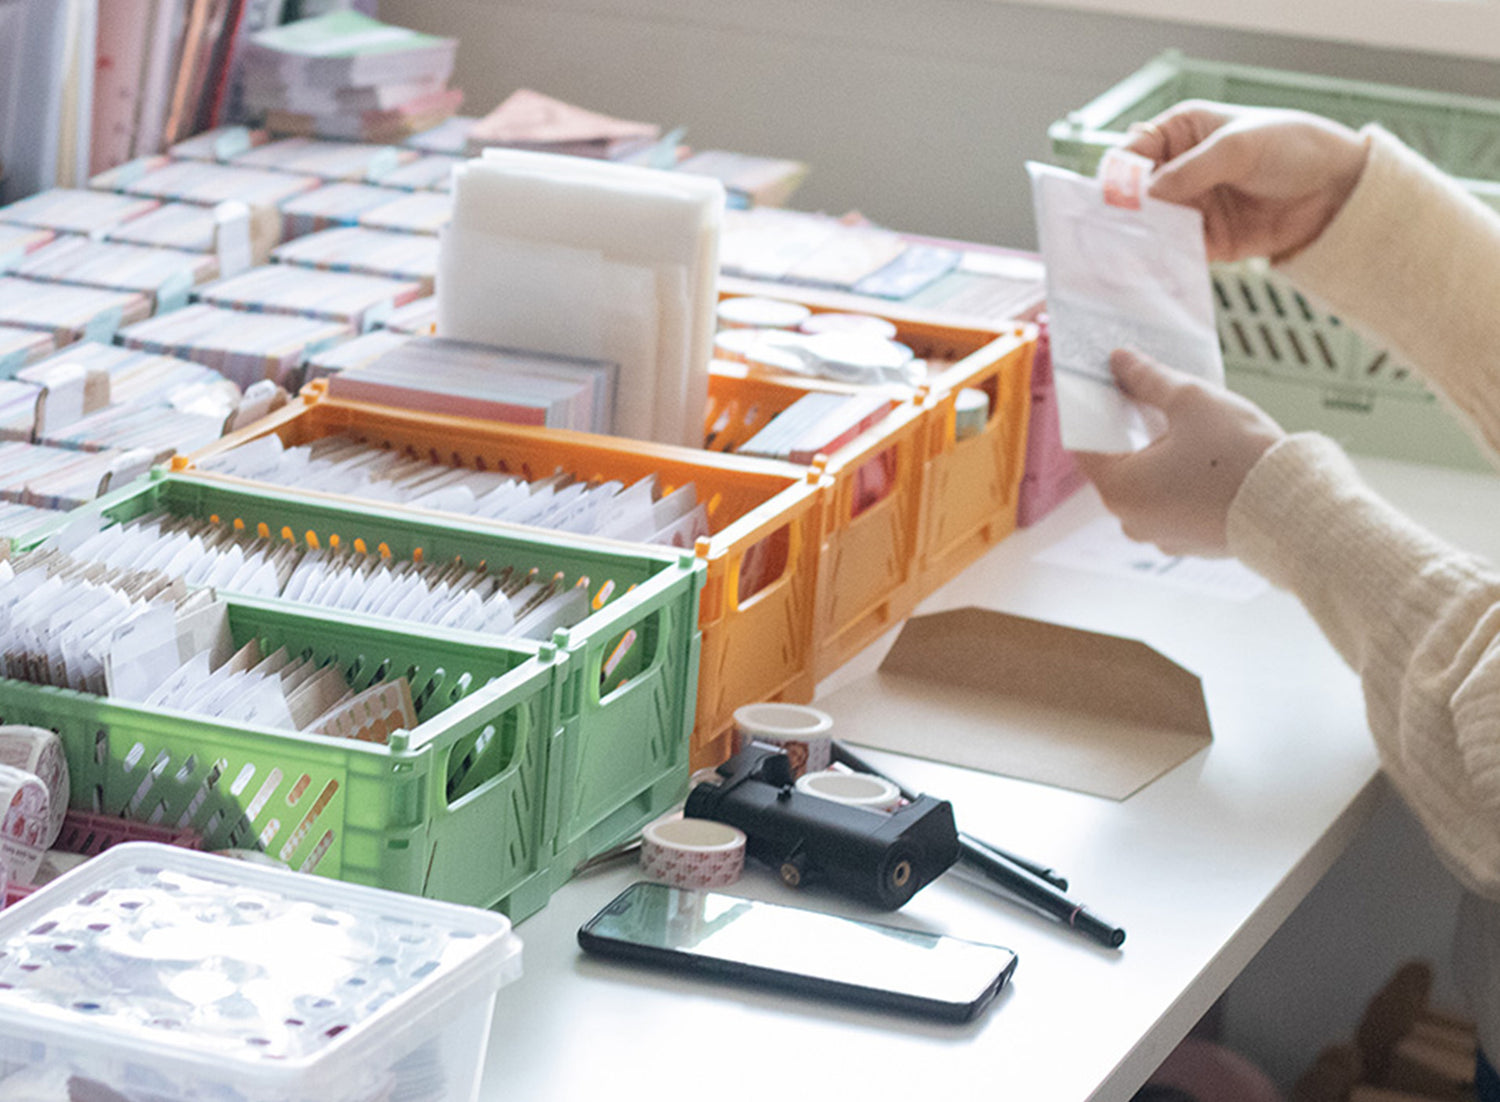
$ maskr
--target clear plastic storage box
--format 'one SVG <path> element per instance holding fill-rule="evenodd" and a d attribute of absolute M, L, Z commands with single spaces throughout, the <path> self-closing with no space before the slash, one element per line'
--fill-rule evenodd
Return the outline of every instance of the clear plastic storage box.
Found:
<path fill-rule="evenodd" d="M 477 1095 L 497 989 L 520 975 L 520 941 L 497 914 L 153 843 L 125 843 L 99 855 L 0 914 L 0 1100 L 90 1099 L 106 1102 L 471 1102 Z"/>

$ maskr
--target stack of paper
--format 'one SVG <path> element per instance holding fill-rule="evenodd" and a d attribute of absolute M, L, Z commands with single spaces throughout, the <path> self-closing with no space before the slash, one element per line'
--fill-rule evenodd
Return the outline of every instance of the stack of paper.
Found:
<path fill-rule="evenodd" d="M 417 190 L 451 191 L 453 171 L 465 158 L 450 155 L 429 153 L 420 155 L 415 159 L 384 175 L 380 182 L 383 187 Z"/>
<path fill-rule="evenodd" d="M 435 296 L 429 296 L 414 301 L 404 306 L 394 309 L 379 322 L 380 327 L 395 333 L 422 336 L 436 335 L 438 304 Z"/>
<path fill-rule="evenodd" d="M 48 356 L 57 346 L 51 333 L 34 330 L 24 329 L 11 325 L 0 324 L 0 379 L 13 376 L 16 370 L 28 364 L 36 362 Z"/>
<path fill-rule="evenodd" d="M 454 115 L 438 125 L 410 136 L 402 140 L 401 145 L 426 153 L 456 155 L 465 154 L 468 150 L 468 135 L 479 119 L 470 116 Z"/>
<path fill-rule="evenodd" d="M 437 238 L 429 235 L 396 233 L 351 226 L 324 230 L 291 240 L 274 250 L 272 256 L 277 262 L 339 271 L 346 271 L 420 282 L 429 293 L 436 275 L 439 247 Z"/>
<path fill-rule="evenodd" d="M 29 280 L 11 277 L 0 277 L 0 324 L 48 332 L 60 346 L 81 339 L 110 340 L 119 328 L 147 317 L 153 312 L 150 298 L 143 294 Z"/>
<path fill-rule="evenodd" d="M 145 472 L 156 458 L 148 452 L 111 452 L 91 453 L 21 442 L 0 443 L 0 499 L 48 509 L 72 509 L 96 498 L 115 484 L 123 484 Z"/>
<path fill-rule="evenodd" d="M 308 357 L 305 380 L 324 378 L 367 365 L 400 347 L 412 339 L 410 335 L 380 328 L 319 351 Z"/>
<path fill-rule="evenodd" d="M 426 289 L 420 282 L 346 272 L 336 272 L 290 265 L 274 264 L 254 268 L 241 274 L 197 289 L 193 295 L 198 302 L 258 313 L 293 314 L 341 323 L 358 332 L 372 328 L 385 313 L 422 296 Z"/>
<path fill-rule="evenodd" d="M 437 234 L 451 221 L 454 206 L 452 194 L 446 192 L 422 191 L 409 193 L 364 212 L 359 216 L 358 223 L 368 228 L 410 233 Z"/>
<path fill-rule="evenodd" d="M 14 268 L 15 274 L 29 279 L 138 292 L 149 296 L 157 313 L 185 305 L 192 288 L 218 276 L 218 263 L 212 254 L 158 248 L 70 236 L 62 238 L 39 250 Z"/>
<path fill-rule="evenodd" d="M 64 511 L 49 509 L 7 501 L 0 500 L 0 539 L 8 539 L 15 540 L 54 522 L 64 515 Z"/>
<path fill-rule="evenodd" d="M 468 152 L 476 154 L 486 147 L 500 147 L 606 159 L 612 159 L 656 142 L 660 135 L 660 127 L 653 124 L 618 119 L 581 108 L 529 89 L 519 89 L 468 129 L 467 140 Z"/>
<path fill-rule="evenodd" d="M 808 465 L 817 454 L 829 455 L 884 418 L 894 404 L 889 397 L 876 394 L 851 395 L 813 391 L 798 399 L 774 417 L 754 436 L 736 449 L 739 453 L 787 460 Z"/>
<path fill-rule="evenodd" d="M 418 158 L 416 151 L 385 144 L 328 141 L 302 137 L 291 137 L 254 147 L 232 158 L 230 164 L 268 169 L 296 174 L 314 175 L 327 180 L 377 182 L 400 166 Z"/>
<path fill-rule="evenodd" d="M 53 365 L 73 364 L 87 372 L 101 372 L 107 379 L 107 404 L 172 404 L 173 396 L 187 389 L 216 384 L 236 396 L 240 391 L 210 367 L 180 358 L 113 345 L 89 341 L 73 345 L 37 365 L 34 371 L 42 371 Z M 23 377 L 35 377 L 29 370 Z"/>
<path fill-rule="evenodd" d="M 999 247 L 898 234 L 870 224 L 858 216 L 835 217 L 768 207 L 726 212 L 720 262 L 723 275 L 754 281 L 819 289 L 824 303 L 838 309 L 877 313 L 893 302 L 945 324 L 992 325 L 1031 315 L 1045 299 L 1044 268 L 1037 255 Z"/>
<path fill-rule="evenodd" d="M 580 158 L 507 150 L 488 150 L 484 157 L 461 166 L 455 176 L 453 223 L 443 235 L 438 278 L 439 336 L 619 363 L 620 376 L 613 433 L 638 438 L 700 447 L 717 295 L 717 251 L 725 194 L 716 180 Z"/>
<path fill-rule="evenodd" d="M 281 219 L 275 208 L 253 208 L 232 200 L 211 207 L 179 202 L 166 202 L 150 212 L 105 232 L 104 240 L 212 254 L 217 262 L 220 276 L 235 275 L 266 255 L 281 236 Z"/>
<path fill-rule="evenodd" d="M 151 199 L 84 189 L 52 188 L 0 208 L 0 223 L 40 228 L 62 233 L 93 234 L 105 232 L 154 209 L 159 204 Z"/>
<path fill-rule="evenodd" d="M 267 128 L 277 132 L 356 140 L 394 141 L 431 128 L 452 116 L 462 103 L 462 93 L 446 86 L 453 68 L 457 40 L 432 36 L 383 23 L 355 11 L 338 11 L 264 31 L 251 37 L 243 55 L 244 107 L 264 118 Z"/>
<path fill-rule="evenodd" d="M 34 437 L 42 387 L 16 379 L 2 379 L 0 383 L 0 440 L 30 442 Z"/>
<path fill-rule="evenodd" d="M 8 272 L 13 270 L 15 266 L 36 250 L 52 241 L 56 236 L 53 230 L 27 226 L 0 223 L 0 272 Z"/>
<path fill-rule="evenodd" d="M 618 392 L 617 365 L 607 361 L 516 350 L 430 337 L 415 337 L 369 363 L 342 371 L 331 380 L 329 393 L 340 398 L 398 406 L 402 408 L 599 433 L 609 432 Z"/>
<path fill-rule="evenodd" d="M 129 165 L 91 180 L 92 186 L 121 191 L 128 195 L 177 200 L 202 205 L 215 205 L 228 200 L 237 200 L 251 206 L 276 206 L 292 196 L 323 185 L 323 178 L 310 175 L 297 175 L 251 167 L 192 161 L 169 161 L 145 164 L 140 172 L 124 171 Z"/>
<path fill-rule="evenodd" d="M 792 160 L 757 156 L 721 150 L 707 150 L 695 153 L 678 163 L 677 171 L 710 176 L 719 180 L 725 187 L 729 207 L 741 209 L 765 206 L 779 207 L 785 203 L 806 178 L 808 166 L 804 163 Z"/>
<path fill-rule="evenodd" d="M 207 130 L 171 145 L 167 152 L 172 159 L 227 162 L 250 150 L 267 142 L 271 137 L 266 130 L 240 125 L 228 125 Z"/>
<path fill-rule="evenodd" d="M 363 214 L 404 197 L 406 192 L 362 183 L 342 182 L 332 184 L 292 197 L 281 204 L 283 240 L 287 240 L 331 227 L 356 225 Z"/>
<path fill-rule="evenodd" d="M 254 314 L 197 304 L 130 326 L 120 331 L 119 342 L 128 347 L 186 358 L 209 366 L 244 389 L 266 378 L 292 391 L 300 384 L 303 365 L 310 354 L 348 337 L 352 331 L 346 324 L 292 315 Z"/>

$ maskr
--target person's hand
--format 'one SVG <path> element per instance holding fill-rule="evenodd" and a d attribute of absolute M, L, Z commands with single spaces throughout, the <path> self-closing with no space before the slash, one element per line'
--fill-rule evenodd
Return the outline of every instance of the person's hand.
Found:
<path fill-rule="evenodd" d="M 1121 454 L 1074 452 L 1076 461 L 1098 490 L 1107 508 L 1120 518 L 1125 535 L 1137 541 L 1154 543 L 1163 553 L 1226 556 L 1228 511 L 1246 476 L 1263 454 L 1284 435 L 1278 424 L 1248 400 L 1161 365 L 1144 356 L 1124 349 L 1113 352 L 1110 366 L 1121 389 L 1132 400 L 1161 410 L 1168 424 L 1164 434 L 1138 452 Z"/>
<path fill-rule="evenodd" d="M 1232 261 L 1254 256 L 1282 259 L 1311 244 L 1343 206 L 1363 171 L 1368 147 L 1355 131 L 1319 116 L 1291 110 L 1229 106 L 1202 101 L 1186 101 L 1142 124 L 1136 124 L 1123 148 L 1156 162 L 1147 193 L 1157 199 L 1197 207 L 1204 215 L 1208 256 L 1211 261 Z"/>

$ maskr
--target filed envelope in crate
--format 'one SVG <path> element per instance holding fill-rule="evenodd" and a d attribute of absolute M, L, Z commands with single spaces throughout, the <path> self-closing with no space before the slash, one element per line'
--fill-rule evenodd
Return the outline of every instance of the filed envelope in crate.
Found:
<path fill-rule="evenodd" d="M 338 435 L 448 466 L 510 474 L 530 480 L 562 470 L 583 481 L 634 481 L 656 475 L 663 494 L 691 482 L 705 507 L 711 535 L 695 549 L 707 567 L 699 608 L 702 647 L 692 750 L 694 768 L 719 764 L 729 753 L 723 734 L 732 727 L 734 709 L 751 702 L 774 699 L 809 701 L 813 695 L 812 630 L 822 488 L 817 477 L 777 461 L 721 455 L 643 441 L 423 413 L 341 399 L 320 381 L 305 388 L 301 399 L 176 463 L 185 470 L 265 435 L 275 434 L 287 448 Z M 752 556 L 770 565 L 752 580 Z M 538 530 L 491 521 L 496 528 L 534 532 Z"/>
<path fill-rule="evenodd" d="M 1287 428 L 1323 431 L 1353 450 L 1395 458 L 1490 470 L 1490 463 L 1457 420 L 1406 364 L 1303 296 L 1290 281 L 1262 260 L 1212 265 L 1216 318 L 1228 385 L 1261 405 Z M 1182 100 L 1199 98 L 1237 105 L 1299 109 L 1325 116 L 1354 128 L 1376 122 L 1457 179 L 1479 200 L 1500 210 L 1500 101 L 1190 58 L 1170 50 L 1049 128 L 1053 161 L 1081 173 L 1093 173 L 1104 150 L 1123 141 L 1130 123 L 1147 120 Z"/>
<path fill-rule="evenodd" d="M 0 718 L 57 730 L 68 758 L 73 808 L 194 831 L 206 849 L 256 849 L 299 871 L 460 903 L 503 908 L 516 921 L 543 906 L 556 886 L 552 866 L 559 796 L 548 789 L 548 760 L 558 739 L 555 699 L 561 659 L 550 645 L 527 649 L 465 633 L 439 638 L 367 619 L 290 604 L 222 596 L 234 647 L 258 640 L 266 654 L 280 648 L 340 667 L 355 690 L 392 675 L 408 677 L 419 722 L 411 731 L 393 733 L 389 745 L 229 722 L 164 708 L 104 699 L 87 693 L 0 678 Z"/>
<path fill-rule="evenodd" d="M 471 1102 L 476 1099 L 497 991 L 520 975 L 522 946 L 505 917 L 151 843 L 126 843 L 91 860 L 0 915 L 0 1096 L 12 1098 L 91 1098 L 140 1102 L 375 1102 L 382 1100 Z"/>
<path fill-rule="evenodd" d="M 400 630 L 413 638 L 550 657 L 555 652 L 568 660 L 553 667 L 558 709 L 552 722 L 558 732 L 545 749 L 548 821 L 542 835 L 556 842 L 548 868 L 561 884 L 574 864 L 625 839 L 682 797 L 685 791 L 700 647 L 696 613 L 705 570 L 690 552 L 583 541 L 563 535 L 499 528 L 457 518 L 201 477 L 157 471 L 84 507 L 76 516 L 93 512 L 117 523 L 158 511 L 230 526 L 267 539 L 433 564 L 461 563 L 495 572 L 511 565 L 525 571 L 537 566 L 561 573 L 569 586 L 588 578 L 592 612 L 571 628 L 557 630 L 549 642 L 447 629 L 372 616 L 351 617 L 360 623 Z M 462 884 L 465 855 L 450 847 L 429 857 L 453 862 L 453 873 Z M 611 660 L 624 640 L 627 657 L 617 666 Z M 486 860 L 497 857 L 475 841 Z M 277 600 L 282 608 L 311 608 Z M 611 687 L 601 686 L 608 668 Z"/>

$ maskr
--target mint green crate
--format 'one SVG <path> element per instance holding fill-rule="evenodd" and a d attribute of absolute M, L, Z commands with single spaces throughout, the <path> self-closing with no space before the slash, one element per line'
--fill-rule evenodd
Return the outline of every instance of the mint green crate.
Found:
<path fill-rule="evenodd" d="M 1427 388 L 1414 367 L 1310 302 L 1262 260 L 1212 266 L 1219 337 L 1230 387 L 1257 402 L 1289 429 L 1324 431 L 1352 451 L 1456 467 L 1491 470 L 1490 461 L 1444 404 Z M 1357 127 L 1376 121 L 1461 182 L 1475 197 L 1500 210 L 1500 101 L 1190 58 L 1169 50 L 1086 105 L 1048 127 L 1053 162 L 1082 173 L 1092 173 L 1105 150 L 1123 141 L 1131 122 L 1145 121 L 1184 99 L 1205 99 L 1239 105 L 1301 109 Z"/>
<path fill-rule="evenodd" d="M 271 539 L 433 562 L 461 561 L 496 571 L 506 566 L 562 571 L 568 584 L 587 578 L 595 611 L 577 626 L 559 631 L 547 643 L 404 624 L 413 633 L 465 639 L 477 646 L 497 643 L 543 656 L 555 651 L 568 659 L 556 666 L 557 730 L 546 755 L 552 853 L 547 867 L 555 885 L 563 883 L 577 864 L 631 836 L 685 795 L 700 653 L 697 604 L 706 569 L 690 552 L 573 540 L 563 534 L 510 531 L 449 517 L 385 509 L 376 503 L 313 500 L 272 488 L 158 470 L 77 510 L 72 516 L 93 512 L 121 522 L 158 510 L 235 526 Z M 623 640 L 634 641 L 603 687 L 605 667 Z M 366 617 L 365 622 L 392 625 L 402 622 Z M 34 546 L 50 529 L 27 536 Z"/>
<path fill-rule="evenodd" d="M 555 886 L 545 764 L 554 739 L 557 674 L 568 660 L 550 648 L 540 656 L 518 647 L 430 637 L 333 613 L 313 613 L 288 603 L 223 598 L 235 647 L 257 640 L 266 655 L 280 647 L 341 668 L 355 690 L 399 674 L 408 677 L 420 723 L 380 744 L 224 722 L 175 710 L 109 700 L 80 692 L 0 678 L 0 722 L 50 727 L 61 735 L 71 773 L 71 807 L 198 832 L 207 849 L 238 848 L 260 850 L 298 870 L 416 895 L 505 910 L 515 921 L 544 905 Z"/>

